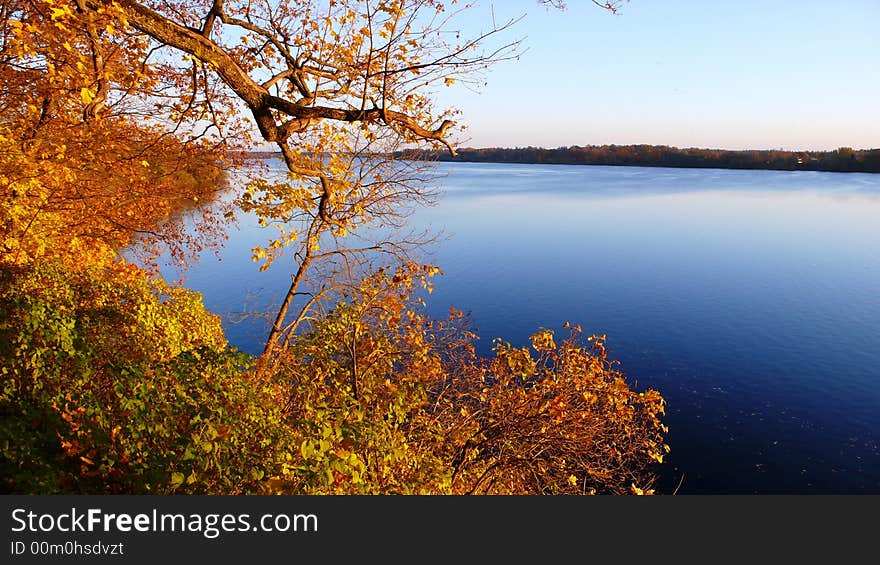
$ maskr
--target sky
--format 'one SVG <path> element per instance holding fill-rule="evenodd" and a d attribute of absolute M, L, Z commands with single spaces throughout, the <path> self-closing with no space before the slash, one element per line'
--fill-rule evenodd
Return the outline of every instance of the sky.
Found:
<path fill-rule="evenodd" d="M 489 72 L 479 91 L 455 87 L 438 91 L 438 104 L 460 108 L 467 129 L 459 138 L 459 146 L 492 147 L 645 144 L 731 149 L 827 150 L 845 146 L 859 149 L 880 148 L 880 0 L 631 0 L 623 4 L 618 15 L 611 15 L 587 0 L 568 0 L 566 11 L 547 10 L 535 0 L 483 0 L 459 19 L 457 26 L 466 32 L 488 27 L 494 11 L 495 21 L 524 16 L 502 39 L 523 39 L 520 59 L 498 63 Z"/>

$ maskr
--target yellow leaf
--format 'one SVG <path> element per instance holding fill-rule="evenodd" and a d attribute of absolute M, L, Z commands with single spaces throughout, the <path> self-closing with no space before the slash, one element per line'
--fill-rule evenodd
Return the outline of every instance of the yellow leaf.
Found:
<path fill-rule="evenodd" d="M 455 80 L 455 79 L 451 77 L 447 77 L 444 82 L 447 87 L 448 87 L 454 84 Z"/>
<path fill-rule="evenodd" d="M 51 19 L 54 20 L 59 19 L 67 15 L 73 14 L 68 6 L 64 6 L 60 8 L 52 8 Z"/>
<path fill-rule="evenodd" d="M 95 95 L 96 94 L 89 89 L 84 86 L 81 90 L 81 98 L 83 103 L 87 104 L 91 103 L 94 99 Z"/>

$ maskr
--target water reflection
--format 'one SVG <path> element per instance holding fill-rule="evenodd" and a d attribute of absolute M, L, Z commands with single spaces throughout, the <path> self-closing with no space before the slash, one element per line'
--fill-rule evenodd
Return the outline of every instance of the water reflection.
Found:
<path fill-rule="evenodd" d="M 875 175 L 864 173 L 845 174 L 808 171 L 766 171 L 630 167 L 470 163 L 464 164 L 440 163 L 441 171 L 447 175 L 447 195 L 452 197 L 520 193 L 548 193 L 558 197 L 574 195 L 579 198 L 620 198 L 684 193 L 727 192 L 744 193 L 817 192 L 826 196 L 834 194 L 844 197 L 863 196 L 874 199 L 880 196 L 880 183 Z"/>

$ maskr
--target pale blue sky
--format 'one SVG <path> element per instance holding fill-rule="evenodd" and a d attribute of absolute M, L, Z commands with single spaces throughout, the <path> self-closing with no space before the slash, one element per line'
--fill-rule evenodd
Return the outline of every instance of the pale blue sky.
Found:
<path fill-rule="evenodd" d="M 463 29 L 489 24 L 492 7 L 497 20 L 526 14 L 506 38 L 524 37 L 526 51 L 518 61 L 502 62 L 491 70 L 479 94 L 459 87 L 441 90 L 439 102 L 460 108 L 468 127 L 462 146 L 546 146 L 648 143 L 685 147 L 738 148 L 829 149 L 845 146 L 880 149 L 880 0 L 714 0 L 633 0 L 623 5 L 620 15 L 610 16 L 587 0 L 568 0 L 568 10 L 559 12 L 539 6 L 537 0 L 483 0 L 459 23 Z"/>

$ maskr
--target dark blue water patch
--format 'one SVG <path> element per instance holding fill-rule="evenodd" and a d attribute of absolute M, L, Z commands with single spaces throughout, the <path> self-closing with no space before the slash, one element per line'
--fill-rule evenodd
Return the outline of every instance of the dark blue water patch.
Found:
<path fill-rule="evenodd" d="M 417 213 L 413 224 L 443 229 L 450 236 L 433 250 L 444 273 L 429 300 L 429 312 L 441 318 L 451 305 L 470 312 L 481 336 L 477 349 L 488 355 L 494 336 L 522 346 L 538 327 L 560 328 L 565 321 L 581 324 L 587 331 L 607 334 L 609 349 L 635 386 L 657 388 L 667 399 L 670 453 L 662 469 L 661 491 L 687 493 L 880 493 L 880 245 L 880 175 L 831 173 L 443 163 L 443 197 L 438 206 Z M 249 260 L 250 248 L 266 241 L 268 234 L 246 220 L 233 234 L 220 263 L 207 258 L 189 273 L 188 285 L 204 292 L 207 306 L 222 314 L 230 341 L 249 352 L 259 352 L 268 326 L 258 318 L 235 324 L 230 322 L 243 312 L 270 312 L 290 283 L 290 266 L 282 261 L 264 274 Z"/>

